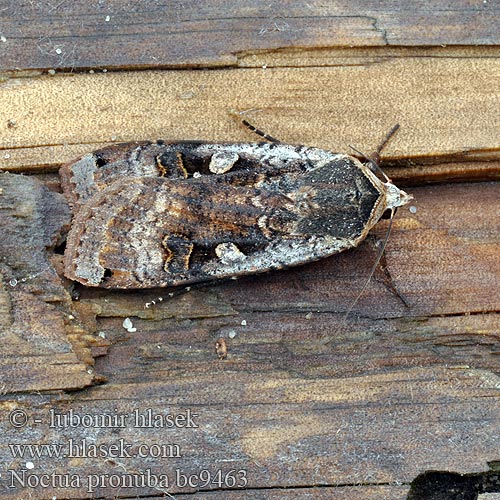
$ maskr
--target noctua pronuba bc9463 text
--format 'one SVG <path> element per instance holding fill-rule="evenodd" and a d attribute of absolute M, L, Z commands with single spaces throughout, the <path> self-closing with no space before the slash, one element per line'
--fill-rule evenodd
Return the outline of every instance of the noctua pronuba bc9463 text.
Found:
<path fill-rule="evenodd" d="M 412 198 L 390 182 L 379 179 L 370 166 L 349 155 L 333 153 L 322 149 L 278 143 L 238 143 L 166 142 L 118 144 L 92 153 L 61 168 L 62 187 L 74 213 L 64 258 L 66 276 L 85 285 L 123 289 L 172 286 L 279 269 L 314 261 L 358 245 L 387 210 L 406 204 Z"/>

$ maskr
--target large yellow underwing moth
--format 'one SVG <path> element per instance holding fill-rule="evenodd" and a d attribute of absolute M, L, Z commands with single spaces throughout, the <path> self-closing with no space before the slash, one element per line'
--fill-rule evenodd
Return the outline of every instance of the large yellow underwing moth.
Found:
<path fill-rule="evenodd" d="M 380 179 L 374 172 L 373 161 L 361 162 L 355 157 L 310 147 L 283 144 L 276 142 L 266 143 L 139 142 L 116 145 L 91 153 L 60 169 L 63 191 L 73 209 L 74 216 L 64 256 L 65 275 L 87 286 L 128 289 L 172 286 L 285 268 L 320 259 L 358 245 L 387 210 L 392 210 L 407 203 L 412 198 L 386 179 Z"/>

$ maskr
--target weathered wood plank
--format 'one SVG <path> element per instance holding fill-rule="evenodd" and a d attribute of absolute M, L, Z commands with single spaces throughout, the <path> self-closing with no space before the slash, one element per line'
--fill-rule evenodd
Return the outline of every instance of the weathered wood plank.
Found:
<path fill-rule="evenodd" d="M 111 496 L 118 490 L 107 483 L 88 495 L 87 479 L 92 474 L 139 475 L 149 468 L 153 474 L 168 474 L 170 493 L 196 491 L 199 487 L 187 487 L 175 478 L 177 469 L 188 475 L 205 470 L 216 471 L 245 470 L 248 478 L 247 488 L 293 488 L 309 484 L 329 486 L 344 485 L 408 484 L 418 473 L 431 469 L 442 469 L 465 473 L 486 471 L 486 458 L 497 456 L 500 443 L 498 433 L 500 409 L 498 379 L 485 377 L 481 371 L 440 368 L 414 368 L 361 377 L 307 379 L 284 371 L 271 378 L 267 375 L 235 373 L 231 363 L 216 361 L 207 367 L 212 372 L 204 376 L 198 373 L 174 379 L 164 375 L 156 382 L 131 383 L 118 386 L 111 384 L 59 399 L 33 396 L 19 400 L 3 399 L 3 405 L 10 410 L 24 410 L 30 419 L 38 419 L 36 443 L 60 443 L 67 453 L 70 442 L 109 445 L 122 439 L 131 444 L 129 457 L 84 457 L 68 459 L 13 457 L 7 443 L 17 442 L 30 443 L 30 432 L 21 438 L 17 429 L 7 428 L 1 437 L 0 454 L 8 460 L 8 470 L 21 471 L 28 459 L 35 467 L 27 473 L 35 475 L 50 471 L 76 474 L 81 480 L 81 486 L 72 488 L 29 489 L 35 497 L 42 491 L 44 498 L 63 495 L 67 498 Z M 79 424 L 50 426 L 50 412 L 67 414 L 72 409 L 75 415 L 124 415 L 123 425 L 103 427 Z M 188 415 L 196 427 L 148 428 L 134 426 L 134 408 L 141 414 Z M 179 455 L 153 459 L 136 456 L 141 443 L 150 449 L 155 444 L 179 445 Z M 26 498 L 27 488 L 16 482 L 14 489 L 8 489 L 5 480 L 11 473 L 3 470 L 0 498 Z M 162 488 L 126 487 L 127 496 L 160 493 Z M 6 410 L 2 410 L 2 419 L 7 417 Z"/>
<path fill-rule="evenodd" d="M 404 499 L 415 477 L 432 469 L 481 476 L 494 492 L 500 482 L 492 473 L 499 458 L 500 248 L 498 183 L 411 187 L 416 202 L 398 213 L 385 258 L 347 322 L 343 315 L 364 283 L 387 225 L 382 221 L 370 240 L 353 252 L 288 271 L 211 285 L 169 295 L 169 290 L 120 293 L 75 288 L 76 303 L 52 273 L 52 280 L 37 280 L 31 294 L 19 297 L 26 285 L 0 287 L 0 423 L 1 498 L 157 497 L 165 491 L 158 487 L 98 488 L 8 487 L 9 469 L 19 471 L 32 461 L 31 474 L 71 471 L 85 481 L 89 474 L 138 474 L 147 469 L 174 477 L 176 467 L 189 474 L 243 468 L 250 482 L 243 491 L 208 491 L 171 484 L 169 490 L 179 499 L 197 496 L 215 499 L 265 498 Z M 55 172 L 60 164 L 110 142 L 145 139 L 257 140 L 230 115 L 230 110 L 261 109 L 245 116 L 261 128 L 287 141 L 347 152 L 349 144 L 369 153 L 395 121 L 403 127 L 384 153 L 392 177 L 407 186 L 433 182 L 499 179 L 500 62 L 499 38 L 498 4 L 437 1 L 422 11 L 421 6 L 368 2 L 344 4 L 235 3 L 229 12 L 223 3 L 89 2 L 79 5 L 63 2 L 12 2 L 0 11 L 0 71 L 7 77 L 0 84 L 0 168 L 23 172 Z M 69 443 L 69 438 L 107 445 L 118 442 L 180 445 L 181 458 L 76 457 L 48 458 L 15 457 L 7 444 Z M 59 428 L 48 426 L 50 411 L 97 415 L 147 410 L 162 414 L 196 412 L 197 429 L 149 429 L 82 426 Z M 237 66 L 208 72 L 172 70 L 113 73 L 114 68 L 169 68 Z M 28 244 L 17 278 L 37 273 L 37 254 Z M 95 75 L 36 76 L 51 67 L 61 71 L 97 70 Z M 12 410 L 26 410 L 28 425 L 16 429 L 7 422 Z M 228 345 L 228 359 L 219 360 L 213 346 L 221 336 Z M 428 500 L 437 489 L 431 477 L 418 498 Z M 74 393 L 59 392 L 99 382 L 101 374 L 109 383 Z M 457 492 L 466 481 L 455 475 L 448 482 Z M 138 330 L 130 334 L 121 325 L 129 316 Z M 17 65 L 24 78 L 8 78 Z M 87 365 L 107 349 L 91 371 Z M 58 182 L 47 176 L 47 185 L 56 190 Z"/>
<path fill-rule="evenodd" d="M 135 5 L 123 0 L 117 0 L 104 4 L 95 0 L 76 4 L 71 2 L 34 2 L 24 0 L 7 3 L 0 11 L 1 36 L 0 51 L 1 70 L 60 68 L 73 71 L 85 68 L 110 68 L 237 65 L 238 54 L 284 48 L 365 46 L 498 45 L 500 41 L 499 11 L 497 2 L 471 3 L 465 0 L 450 3 L 445 0 L 436 1 L 422 9 L 419 4 L 366 1 L 358 0 L 346 3 L 326 3 L 315 0 L 305 3 L 274 1 L 233 2 L 230 9 L 223 2 L 213 1 L 156 2 L 148 1 Z"/>
<path fill-rule="evenodd" d="M 2 173 L 0 177 L 0 335 L 2 347 L 0 351 L 0 392 L 7 392 L 69 388 L 79 388 L 93 383 L 93 377 L 87 368 L 93 361 L 88 344 L 92 339 L 90 332 L 83 331 L 71 312 L 71 298 L 51 263 L 47 248 L 54 248 L 61 237 L 62 230 L 69 224 L 70 214 L 66 202 L 60 194 L 49 192 L 47 188 L 34 179 Z"/>
<path fill-rule="evenodd" d="M 196 491 L 175 484 L 175 469 L 191 475 L 203 470 L 245 469 L 249 477 L 248 492 L 265 487 L 261 498 L 273 498 L 279 488 L 291 488 L 290 494 L 305 484 L 320 485 L 327 498 L 376 498 L 381 491 L 389 498 L 404 498 L 410 482 L 418 475 L 433 468 L 471 474 L 487 471 L 487 461 L 497 460 L 500 405 L 497 371 L 499 347 L 498 278 L 484 284 L 490 296 L 472 288 L 499 271 L 498 260 L 498 198 L 495 184 L 418 188 L 416 224 L 397 224 L 390 246 L 399 241 L 397 251 L 389 247 L 386 264 L 397 287 L 426 283 L 431 296 L 407 297 L 410 307 L 395 315 L 398 298 L 378 282 L 372 284 L 356 311 L 363 316 L 377 314 L 379 319 L 360 319 L 355 315 L 345 324 L 342 312 L 365 276 L 361 270 L 371 252 L 356 251 L 338 258 L 352 261 L 352 268 L 336 267 L 334 259 L 288 271 L 195 290 L 171 298 L 159 290 L 141 293 L 97 292 L 83 288 L 78 308 L 99 313 L 96 329 L 113 345 L 108 356 L 99 359 L 96 368 L 110 383 L 70 396 L 2 397 L 2 422 L 12 410 L 25 410 L 31 419 L 40 419 L 35 441 L 28 426 L 21 438 L 18 429 L 7 427 L 0 438 L 0 453 L 12 471 L 20 472 L 28 461 L 33 462 L 32 476 L 46 471 L 67 472 L 68 466 L 83 482 L 75 488 L 43 488 L 44 496 L 87 497 L 85 482 L 90 474 L 137 474 L 146 469 L 170 475 L 170 493 Z M 136 445 L 177 444 L 183 457 L 163 459 L 107 458 L 40 459 L 13 457 L 8 443 L 59 443 L 67 447 L 70 438 L 107 445 L 122 439 Z M 133 426 L 100 428 L 78 425 L 65 428 L 50 427 L 47 420 L 51 410 L 91 415 L 131 414 L 135 408 L 162 414 L 184 412 L 188 409 L 197 414 L 197 429 L 139 429 Z M 442 272 L 447 260 L 404 265 L 422 250 L 421 242 L 437 240 L 423 257 L 447 255 L 436 250 L 444 239 L 454 238 L 453 265 L 467 287 L 456 286 L 456 275 Z M 0 493 L 4 498 L 26 498 L 27 487 L 7 488 L 3 481 Z M 218 337 L 225 337 L 229 348 L 228 359 L 220 361 L 213 349 Z M 162 489 L 140 487 L 127 489 L 127 494 L 158 494 Z M 121 327 L 124 315 L 132 316 L 137 332 L 130 334 Z M 106 485 L 92 494 L 110 497 L 115 490 Z M 470 258 L 474 247 L 476 256 L 468 263 L 457 259 L 462 252 Z M 377 489 L 376 483 L 406 485 L 398 488 Z M 467 200 L 483 215 L 468 215 Z M 404 234 L 422 234 L 415 244 Z M 488 314 L 472 314 L 480 304 Z M 404 273 L 393 271 L 399 261 Z M 147 306 L 161 295 L 165 300 Z M 344 273 L 355 273 L 351 282 Z M 42 490 L 29 489 L 35 497 Z"/>
<path fill-rule="evenodd" d="M 256 136 L 245 129 L 230 113 L 233 108 L 239 110 L 260 109 L 245 116 L 261 128 L 287 142 L 313 145 L 336 151 L 349 151 L 349 143 L 364 151 L 371 151 L 393 124 L 399 122 L 402 128 L 384 152 L 385 159 L 420 157 L 418 164 L 427 157 L 442 156 L 448 163 L 451 155 L 467 156 L 467 161 L 498 161 L 500 148 L 500 119 L 497 111 L 500 107 L 500 65 L 497 58 L 475 59 L 435 59 L 410 58 L 403 60 L 390 60 L 358 67 L 249 69 L 245 70 L 142 72 L 11 79 L 2 83 L 0 95 L 0 168 L 15 171 L 36 171 L 52 169 L 82 153 L 99 147 L 110 142 L 162 138 L 169 140 L 196 139 L 215 141 L 259 140 Z M 487 166 L 490 178 L 496 174 L 498 163 Z M 445 168 L 439 179 L 444 179 L 450 172 Z M 415 176 L 422 176 L 415 166 Z M 458 174 L 467 178 L 467 171 Z"/>
<path fill-rule="evenodd" d="M 198 329 L 197 322 L 212 318 L 220 318 L 210 327 L 214 331 L 226 326 L 221 332 L 222 337 L 231 329 L 242 330 L 238 325 L 243 319 L 249 323 L 243 330 L 249 332 L 259 325 L 257 330 L 269 321 L 266 328 L 280 338 L 284 330 L 300 336 L 288 348 L 293 352 L 303 344 L 305 350 L 324 354 L 322 346 L 332 344 L 344 353 L 345 329 L 350 332 L 347 355 L 347 366 L 334 356 L 331 365 L 341 372 L 352 369 L 348 353 L 359 348 L 351 336 L 355 332 L 388 332 L 396 337 L 409 330 L 419 338 L 445 335 L 443 342 L 457 341 L 461 349 L 483 359 L 483 346 L 497 343 L 498 318 L 494 311 L 500 311 L 500 250 L 498 184 L 487 184 L 441 186 L 414 189 L 416 214 L 407 209 L 398 214 L 383 264 L 360 299 L 347 323 L 341 319 L 363 285 L 377 252 L 373 239 L 354 251 L 291 270 L 217 284 L 172 298 L 167 290 L 156 290 L 139 293 L 102 292 L 79 287 L 80 301 L 67 308 L 66 314 L 75 315 L 88 332 L 101 329 L 121 332 L 122 319 L 131 315 L 147 321 L 139 327 L 148 329 L 148 321 L 174 317 L 179 321 L 194 321 L 193 326 L 182 332 L 191 345 Z M 32 376 L 35 372 L 30 350 L 20 349 L 19 341 L 7 324 L 3 326 L 8 335 L 4 340 L 4 373 L 4 389 L 8 391 L 64 387 L 55 381 Z M 38 331 L 37 342 L 46 342 L 54 325 L 36 327 L 37 315 L 34 304 L 24 299 L 19 314 L 32 318 L 29 324 Z M 265 354 L 288 363 L 294 363 L 271 343 Z M 122 318 L 108 327 L 95 325 L 95 316 Z M 373 352 L 380 352 L 381 359 L 391 359 L 384 350 L 390 348 L 379 339 Z M 13 353 L 23 354 L 23 361 L 16 361 L 17 370 L 10 369 Z M 382 222 L 373 234 L 383 238 L 386 222 Z M 58 371 L 66 362 L 61 354 L 53 367 Z M 442 359 L 423 352 L 424 359 L 433 363 Z M 411 342 L 406 356 L 418 356 L 415 347 Z M 432 319 L 443 315 L 453 318 L 449 322 Z M 458 318 L 473 313 L 469 323 Z M 467 364 L 467 359 L 456 359 L 457 364 Z M 20 287 L 14 287 L 10 293 L 21 293 Z M 474 328 L 485 336 L 473 336 Z M 495 359 L 485 365 L 494 369 Z M 461 328 L 466 332 L 465 338 L 459 335 Z M 273 313 L 265 319 L 260 313 Z M 459 324 L 459 332 L 450 327 Z M 180 357 L 181 367 L 186 360 Z M 372 319 L 359 321 L 358 317 Z M 49 348 L 48 356 L 55 352 Z M 298 313 L 302 319 L 293 318 Z"/>
<path fill-rule="evenodd" d="M 108 378 L 109 384 L 69 396 L 2 396 L 1 420 L 6 422 L 10 411 L 23 409 L 30 418 L 25 434 L 8 425 L 0 438 L 0 454 L 14 472 L 23 470 L 27 461 L 33 462 L 32 476 L 46 471 L 67 472 L 68 466 L 83 482 L 76 488 L 44 488 L 42 494 L 78 498 L 87 495 L 85 482 L 90 474 L 137 474 L 146 469 L 175 476 L 175 468 L 192 475 L 202 470 L 245 469 L 249 478 L 248 488 L 299 488 L 306 484 L 329 486 L 361 484 L 370 486 L 354 490 L 355 498 L 368 498 L 376 483 L 408 485 L 417 475 L 432 469 L 478 474 L 487 470 L 487 461 L 498 459 L 500 402 L 497 372 L 499 347 L 499 239 L 497 187 L 496 183 L 415 188 L 417 212 L 399 215 L 385 262 L 392 278 L 394 289 L 382 272 L 371 285 L 348 323 L 342 314 L 366 276 L 364 264 L 373 253 L 369 244 L 354 252 L 289 271 L 214 285 L 170 298 L 163 290 L 140 293 L 99 292 L 83 289 L 76 311 L 85 325 L 85 315 L 99 314 L 95 327 L 113 346 L 109 355 L 98 360 L 96 370 Z M 70 438 L 96 443 L 177 444 L 183 457 L 163 460 L 121 457 L 119 461 L 92 457 L 68 459 L 14 457 L 8 443 L 59 443 L 67 447 Z M 199 428 L 168 430 L 85 426 L 49 427 L 47 419 L 51 411 L 95 415 L 131 414 L 134 408 L 162 413 L 181 413 L 189 409 L 198 414 Z M 27 370 L 14 372 L 18 386 L 3 384 L 3 391 L 18 390 L 37 369 L 28 357 L 17 357 L 18 363 L 26 362 Z M 1 482 L 0 493 L 4 498 L 26 498 L 26 487 L 9 488 Z M 225 337 L 229 347 L 228 359 L 220 361 L 213 349 L 218 337 Z M 129 335 L 121 326 L 124 316 L 132 316 L 137 332 Z M 56 378 L 42 378 L 53 390 L 68 372 L 65 366 Z M 126 489 L 129 494 L 154 494 L 162 490 L 142 487 Z M 94 495 L 110 496 L 110 486 L 103 486 Z M 394 291 L 401 291 L 410 307 L 403 306 Z M 195 491 L 173 484 L 169 492 Z M 38 419 L 36 439 L 31 432 L 32 419 Z M 402 490 L 388 490 L 397 499 Z M 42 490 L 30 489 L 36 497 Z"/>
<path fill-rule="evenodd" d="M 313 384 L 315 380 L 377 375 L 408 369 L 412 366 L 432 368 L 444 366 L 483 370 L 486 378 L 489 370 L 497 371 L 500 348 L 498 330 L 500 319 L 496 313 L 474 316 L 459 316 L 440 318 L 423 318 L 419 321 L 410 322 L 403 319 L 382 321 L 364 320 L 351 320 L 339 327 L 339 315 L 324 313 L 275 313 L 269 312 L 249 313 L 242 310 L 238 316 L 194 321 L 176 319 L 153 322 L 133 318 L 133 323 L 139 333 L 133 337 L 121 329 L 121 318 L 99 319 L 98 328 L 113 345 L 107 357 L 97 360 L 97 370 L 116 384 L 129 384 L 131 373 L 141 372 L 141 383 L 155 382 L 159 377 L 180 380 L 187 376 L 203 378 L 207 373 L 217 374 L 223 366 L 231 370 L 234 376 L 251 379 L 255 376 L 268 378 L 299 377 Z M 214 346 L 219 337 L 225 338 L 228 349 L 228 359 L 222 364 L 217 358 Z"/>
<path fill-rule="evenodd" d="M 341 47 L 332 47 L 290 48 L 286 47 L 275 50 L 242 53 L 238 54 L 238 68 L 263 67 L 271 68 L 282 67 L 316 67 L 341 66 L 345 67 L 354 66 L 366 66 L 394 59 L 404 59 L 416 57 L 438 59 L 442 58 L 453 59 L 472 58 L 476 59 L 491 58 L 499 58 L 499 46 L 466 46 L 462 45 L 456 46 L 429 46 L 425 47 L 399 46 Z"/>

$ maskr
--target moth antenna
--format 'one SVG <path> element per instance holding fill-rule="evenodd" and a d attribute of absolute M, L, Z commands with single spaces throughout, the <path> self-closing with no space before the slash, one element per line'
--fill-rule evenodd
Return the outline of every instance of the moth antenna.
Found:
<path fill-rule="evenodd" d="M 388 142 L 397 131 L 400 127 L 400 125 L 396 123 L 388 133 L 376 150 L 376 153 L 379 154 L 386 145 Z"/>
<path fill-rule="evenodd" d="M 254 126 L 246 120 L 242 118 L 242 123 L 250 130 L 267 140 L 273 143 L 280 143 L 281 141 L 271 136 L 259 129 Z"/>
<path fill-rule="evenodd" d="M 369 162 L 372 171 L 377 172 L 386 182 L 390 182 L 390 179 L 380 167 L 380 154 L 381 152 L 388 142 L 401 126 L 399 124 L 395 124 L 388 133 L 373 153 L 369 156 L 361 152 L 352 146 L 348 146 L 352 149 L 366 160 Z"/>
<path fill-rule="evenodd" d="M 379 165 L 380 158 L 378 151 L 376 152 L 370 157 L 355 148 L 351 145 L 348 146 L 357 153 L 367 161 L 370 167 L 370 170 L 374 171 L 374 173 L 378 173 L 386 182 L 390 182 L 390 179 L 385 173 Z M 378 160 L 373 158 L 374 155 L 377 155 Z"/>
<path fill-rule="evenodd" d="M 262 137 L 270 142 L 276 143 L 280 143 L 281 141 L 259 129 L 243 118 L 241 118 L 242 115 L 250 111 L 255 111 L 255 109 L 252 109 L 239 112 L 234 110 L 231 111 L 231 114 L 240 118 L 242 123 L 250 130 L 258 135 Z M 261 110 L 256 110 L 259 111 Z"/>
<path fill-rule="evenodd" d="M 386 248 L 391 231 L 394 217 L 398 208 L 392 208 L 391 211 L 391 215 L 387 230 L 382 246 L 379 251 L 375 261 L 371 269 L 367 279 L 364 284 L 361 290 L 358 294 L 353 302 L 344 315 L 340 325 L 346 324 L 348 317 L 356 305 L 366 289 L 372 278 L 381 259 Z"/>
<path fill-rule="evenodd" d="M 372 160 L 365 154 L 351 145 L 348 146 L 355 152 L 365 159 L 366 161 L 371 162 Z"/>

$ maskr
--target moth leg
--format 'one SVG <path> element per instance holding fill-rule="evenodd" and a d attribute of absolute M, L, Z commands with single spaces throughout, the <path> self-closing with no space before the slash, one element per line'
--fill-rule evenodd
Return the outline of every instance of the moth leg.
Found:
<path fill-rule="evenodd" d="M 385 252 L 382 255 L 382 256 L 378 265 L 383 277 L 382 279 L 384 284 L 388 290 L 392 292 L 396 297 L 398 297 L 405 307 L 408 308 L 410 307 L 409 304 L 403 295 L 399 291 L 395 285 L 391 274 L 388 268 L 387 263 Z"/>
<path fill-rule="evenodd" d="M 410 306 L 404 296 L 400 293 L 395 284 L 387 264 L 385 251 L 385 247 L 387 240 L 387 236 L 379 251 L 379 254 L 371 271 L 369 279 L 374 275 L 378 275 L 379 279 L 388 290 L 402 302 L 405 307 L 409 308 Z M 377 250 L 376 238 L 370 234 L 366 240 Z"/>
<path fill-rule="evenodd" d="M 170 273 L 174 274 L 186 272 L 189 268 L 191 254 L 194 247 L 193 243 L 187 238 L 181 235 L 171 234 L 167 234 L 164 238 L 162 244 L 166 252 L 164 270 Z"/>
<path fill-rule="evenodd" d="M 254 126 L 246 120 L 242 118 L 242 122 L 247 128 L 270 142 L 277 143 L 281 143 L 281 141 L 267 134 Z"/>

